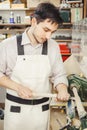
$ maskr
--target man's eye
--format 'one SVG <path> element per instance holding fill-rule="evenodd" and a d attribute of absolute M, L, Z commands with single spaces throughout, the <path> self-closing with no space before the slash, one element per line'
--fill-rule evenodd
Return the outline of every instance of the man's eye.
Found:
<path fill-rule="evenodd" d="M 50 30 L 44 29 L 45 32 L 48 32 Z"/>
<path fill-rule="evenodd" d="M 55 31 L 51 32 L 53 33 L 57 32 Z"/>

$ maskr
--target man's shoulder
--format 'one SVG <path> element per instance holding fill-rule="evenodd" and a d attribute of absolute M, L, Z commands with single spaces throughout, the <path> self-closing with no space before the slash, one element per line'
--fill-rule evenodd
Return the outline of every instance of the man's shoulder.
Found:
<path fill-rule="evenodd" d="M 49 39 L 48 42 L 48 44 L 49 48 L 58 49 L 59 47 L 58 43 L 53 39 Z"/>
<path fill-rule="evenodd" d="M 0 47 L 3 47 L 10 46 L 15 43 L 16 36 L 11 36 L 13 37 L 10 37 L 4 40 L 0 43 Z"/>
<path fill-rule="evenodd" d="M 48 40 L 48 43 L 52 45 L 57 45 L 57 42 L 53 39 L 52 38 Z"/>
<path fill-rule="evenodd" d="M 16 50 L 17 47 L 16 36 L 13 36 L 4 40 L 0 43 L 0 50 L 2 53 L 6 53 L 10 54 L 15 53 L 17 49 Z"/>

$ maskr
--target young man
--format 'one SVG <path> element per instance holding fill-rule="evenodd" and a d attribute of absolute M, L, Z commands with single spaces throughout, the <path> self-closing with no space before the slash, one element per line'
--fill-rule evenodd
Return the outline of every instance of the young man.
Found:
<path fill-rule="evenodd" d="M 6 87 L 7 91 L 5 105 L 5 113 L 4 126 L 4 130 L 47 130 L 49 111 L 49 98 L 45 97 L 34 97 L 34 93 L 38 94 L 39 93 L 50 93 L 50 83 L 54 84 L 54 89 L 56 89 L 58 93 L 57 98 L 59 100 L 68 100 L 69 96 L 68 92 L 67 91 L 67 85 L 68 85 L 64 68 L 60 52 L 58 45 L 54 40 L 50 39 L 51 36 L 53 32 L 55 32 L 58 28 L 58 26 L 62 21 L 60 17 L 58 9 L 53 5 L 50 3 L 41 3 L 36 9 L 33 15 L 32 14 L 31 27 L 27 28 L 23 34 L 19 36 L 15 36 L 7 39 L 2 42 L 0 46 L 0 86 Z"/>

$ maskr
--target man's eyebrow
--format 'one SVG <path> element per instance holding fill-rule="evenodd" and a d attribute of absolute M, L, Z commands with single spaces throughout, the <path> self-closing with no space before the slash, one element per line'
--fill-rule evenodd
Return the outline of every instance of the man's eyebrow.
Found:
<path fill-rule="evenodd" d="M 48 27 L 42 27 L 45 29 L 50 30 Z"/>
<path fill-rule="evenodd" d="M 50 31 L 52 30 L 47 27 L 44 27 L 44 29 L 46 29 Z M 58 30 L 54 30 L 54 31 L 51 32 L 53 33 L 57 31 Z"/>
<path fill-rule="evenodd" d="M 58 30 L 54 30 L 52 33 L 56 32 Z"/>

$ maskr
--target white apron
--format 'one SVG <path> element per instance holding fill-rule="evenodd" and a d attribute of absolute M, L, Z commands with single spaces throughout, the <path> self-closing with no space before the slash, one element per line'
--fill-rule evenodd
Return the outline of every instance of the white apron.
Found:
<path fill-rule="evenodd" d="M 30 104 L 23 104 L 6 99 L 5 106 L 5 113 L 4 126 L 4 130 L 48 130 L 48 126 L 49 110 L 49 100 L 45 102 L 38 104 L 34 105 Z M 17 58 L 16 66 L 15 67 L 12 74 L 11 79 L 23 85 L 28 87 L 35 92 L 39 93 L 46 93 L 50 92 L 49 81 L 49 77 L 51 70 L 51 69 L 48 57 L 47 55 L 19 55 Z M 7 93 L 16 97 L 18 97 L 18 96 L 16 92 L 11 90 L 7 90 Z M 40 99 L 42 98 L 44 97 L 40 97 Z"/>

